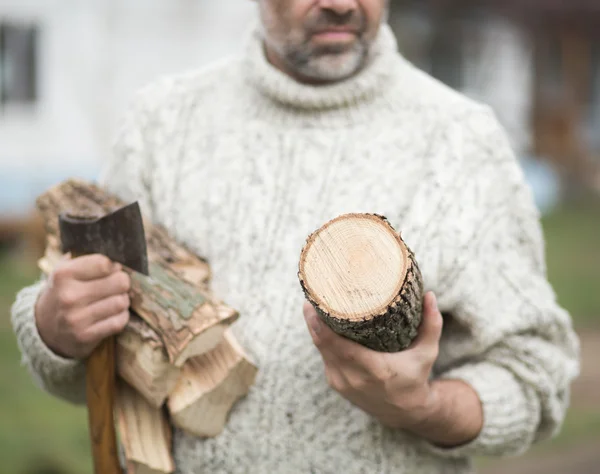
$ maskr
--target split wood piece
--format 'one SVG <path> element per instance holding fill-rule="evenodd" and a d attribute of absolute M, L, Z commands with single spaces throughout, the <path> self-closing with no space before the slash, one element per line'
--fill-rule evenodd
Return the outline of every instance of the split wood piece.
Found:
<path fill-rule="evenodd" d="M 337 333 L 375 350 L 385 352 L 396 352 L 407 348 L 416 336 L 422 318 L 423 290 L 421 273 L 413 254 L 385 217 L 373 214 L 345 214 L 329 222 L 309 236 L 300 256 L 298 276 L 306 297 L 315 308 L 324 322 Z"/>
<path fill-rule="evenodd" d="M 240 346 L 228 331 L 224 340 L 217 348 L 202 356 L 195 357 L 187 361 L 183 368 L 181 376 L 173 392 L 169 395 L 167 404 L 173 423 L 180 428 L 194 435 L 201 437 L 213 437 L 221 433 L 226 422 L 231 409 L 237 401 L 247 394 L 255 379 L 257 372 L 257 368 L 247 357 Z"/>
<path fill-rule="evenodd" d="M 116 356 L 117 374 L 138 391 L 151 405 L 157 408 L 163 404 L 169 394 L 175 386 L 180 375 L 181 370 L 170 363 L 163 344 L 156 332 L 152 329 L 136 315 L 133 313 L 124 331 L 117 337 Z"/>
<path fill-rule="evenodd" d="M 208 288 L 202 288 L 196 285 L 193 274 L 179 275 L 157 262 L 150 262 L 150 277 L 127 270 L 131 277 L 131 309 L 138 315 L 158 334 L 164 345 L 170 363 L 179 367 L 190 357 L 203 354 L 212 349 L 221 341 L 225 330 L 238 319 L 239 313 L 216 298 Z M 45 257 L 40 260 L 40 267 L 45 273 L 49 274 L 62 257 L 60 250 L 56 248 L 57 240 L 54 236 L 50 236 Z"/>
<path fill-rule="evenodd" d="M 175 472 L 175 464 L 171 454 L 172 434 L 164 408 L 153 407 L 138 393 L 125 382 L 120 381 L 117 390 L 116 419 L 122 445 L 124 449 L 127 474 L 166 474 Z"/>
<path fill-rule="evenodd" d="M 43 220 L 47 235 L 58 236 L 58 214 L 64 212 L 68 212 L 79 215 L 102 215 L 111 212 L 127 203 L 96 185 L 80 180 L 70 179 L 50 189 L 36 199 L 36 204 Z M 211 275 L 210 267 L 206 261 L 172 238 L 163 227 L 150 222 L 145 217 L 144 224 L 148 250 L 148 257 L 150 262 L 159 263 L 166 267 L 170 267 L 172 271 L 185 277 L 189 281 L 204 287 L 209 283 Z"/>
<path fill-rule="evenodd" d="M 212 349 L 222 340 L 225 329 L 239 317 L 238 311 L 229 310 L 225 311 L 212 303 L 209 296 L 198 287 L 187 282 L 166 268 L 158 264 L 150 263 L 150 278 L 137 272 L 130 272 L 131 282 L 130 296 L 132 309 L 153 329 L 158 333 L 163 342 L 171 364 L 181 367 L 188 358 L 203 354 Z"/>

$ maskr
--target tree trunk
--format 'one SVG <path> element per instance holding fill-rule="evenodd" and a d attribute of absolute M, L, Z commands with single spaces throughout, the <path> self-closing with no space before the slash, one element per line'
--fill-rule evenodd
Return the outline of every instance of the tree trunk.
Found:
<path fill-rule="evenodd" d="M 347 214 L 332 220 L 309 236 L 300 256 L 299 269 L 299 279 L 306 297 L 315 308 L 323 321 L 337 333 L 374 350 L 385 352 L 396 352 L 407 348 L 415 338 L 422 317 L 423 289 L 421 273 L 413 254 L 398 234 L 384 217 L 372 214 Z"/>
<path fill-rule="evenodd" d="M 119 430 L 121 443 L 124 449 L 127 474 L 159 474 L 174 473 L 175 467 L 171 452 L 172 433 L 164 409 L 151 406 L 138 392 L 121 381 L 118 386 L 116 411 L 115 416 Z"/>
<path fill-rule="evenodd" d="M 238 400 L 247 394 L 256 377 L 257 368 L 246 356 L 241 348 L 231 335 L 227 333 L 223 342 L 215 349 L 203 355 L 188 360 L 183 367 L 182 373 L 177 385 L 168 398 L 168 407 L 174 424 L 180 428 L 194 435 L 201 437 L 213 437 L 221 433 L 231 409 Z"/>

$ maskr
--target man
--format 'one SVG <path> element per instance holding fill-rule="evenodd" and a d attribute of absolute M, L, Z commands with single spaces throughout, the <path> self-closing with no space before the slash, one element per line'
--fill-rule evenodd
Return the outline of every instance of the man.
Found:
<path fill-rule="evenodd" d="M 173 453 L 180 473 L 357 473 L 378 472 L 423 474 L 471 472 L 470 456 L 516 454 L 557 431 L 567 410 L 569 385 L 578 372 L 578 344 L 568 314 L 558 306 L 545 276 L 542 238 L 536 210 L 517 163 L 492 113 L 431 79 L 401 58 L 386 19 L 386 0 L 258 0 L 261 23 L 248 40 L 244 56 L 205 70 L 162 80 L 139 93 L 118 138 L 102 183 L 126 200 L 141 199 L 144 212 L 213 264 L 215 291 L 243 314 L 234 331 L 261 368 L 251 394 L 236 406 L 222 435 L 203 441 L 176 430 Z M 306 236 L 326 221 L 346 212 L 371 212 L 386 215 L 416 253 L 428 289 L 420 335 L 407 351 L 396 354 L 378 354 L 333 334 L 306 304 L 301 319 L 302 295 L 296 276 L 299 253 Z M 127 322 L 129 281 L 120 268 L 98 255 L 68 260 L 48 280 L 21 291 L 13 310 L 13 323 L 26 363 L 48 392 L 75 401 L 82 401 L 82 360 L 102 338 L 120 331 Z"/>

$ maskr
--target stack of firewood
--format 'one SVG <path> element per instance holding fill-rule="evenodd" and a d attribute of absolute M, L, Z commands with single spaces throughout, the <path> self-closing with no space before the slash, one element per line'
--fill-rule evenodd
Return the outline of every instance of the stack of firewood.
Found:
<path fill-rule="evenodd" d="M 116 364 L 119 378 L 117 398 L 116 420 L 126 457 L 128 472 L 172 473 L 176 468 L 171 453 L 171 424 L 199 437 L 213 437 L 221 432 L 233 405 L 247 393 L 258 371 L 227 328 L 239 317 L 238 312 L 216 297 L 209 287 L 211 273 L 208 263 L 172 239 L 164 229 L 144 220 L 148 251 L 150 277 L 131 271 L 131 319 L 125 330 L 117 337 Z M 57 215 L 63 212 L 84 215 L 103 215 L 125 204 L 95 185 L 79 181 L 70 180 L 53 188 L 38 198 L 37 206 L 44 220 L 47 234 L 47 249 L 38 266 L 48 275 L 62 258 Z"/>

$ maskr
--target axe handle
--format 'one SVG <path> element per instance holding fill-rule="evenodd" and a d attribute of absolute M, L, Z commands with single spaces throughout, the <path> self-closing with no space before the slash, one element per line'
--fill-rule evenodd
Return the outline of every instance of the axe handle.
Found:
<path fill-rule="evenodd" d="M 94 466 L 94 473 L 99 474 L 121 474 L 122 470 L 119 461 L 114 422 L 115 388 L 115 337 L 109 337 L 101 342 L 95 349 L 86 361 L 86 392 L 88 411 L 89 428 Z"/>

